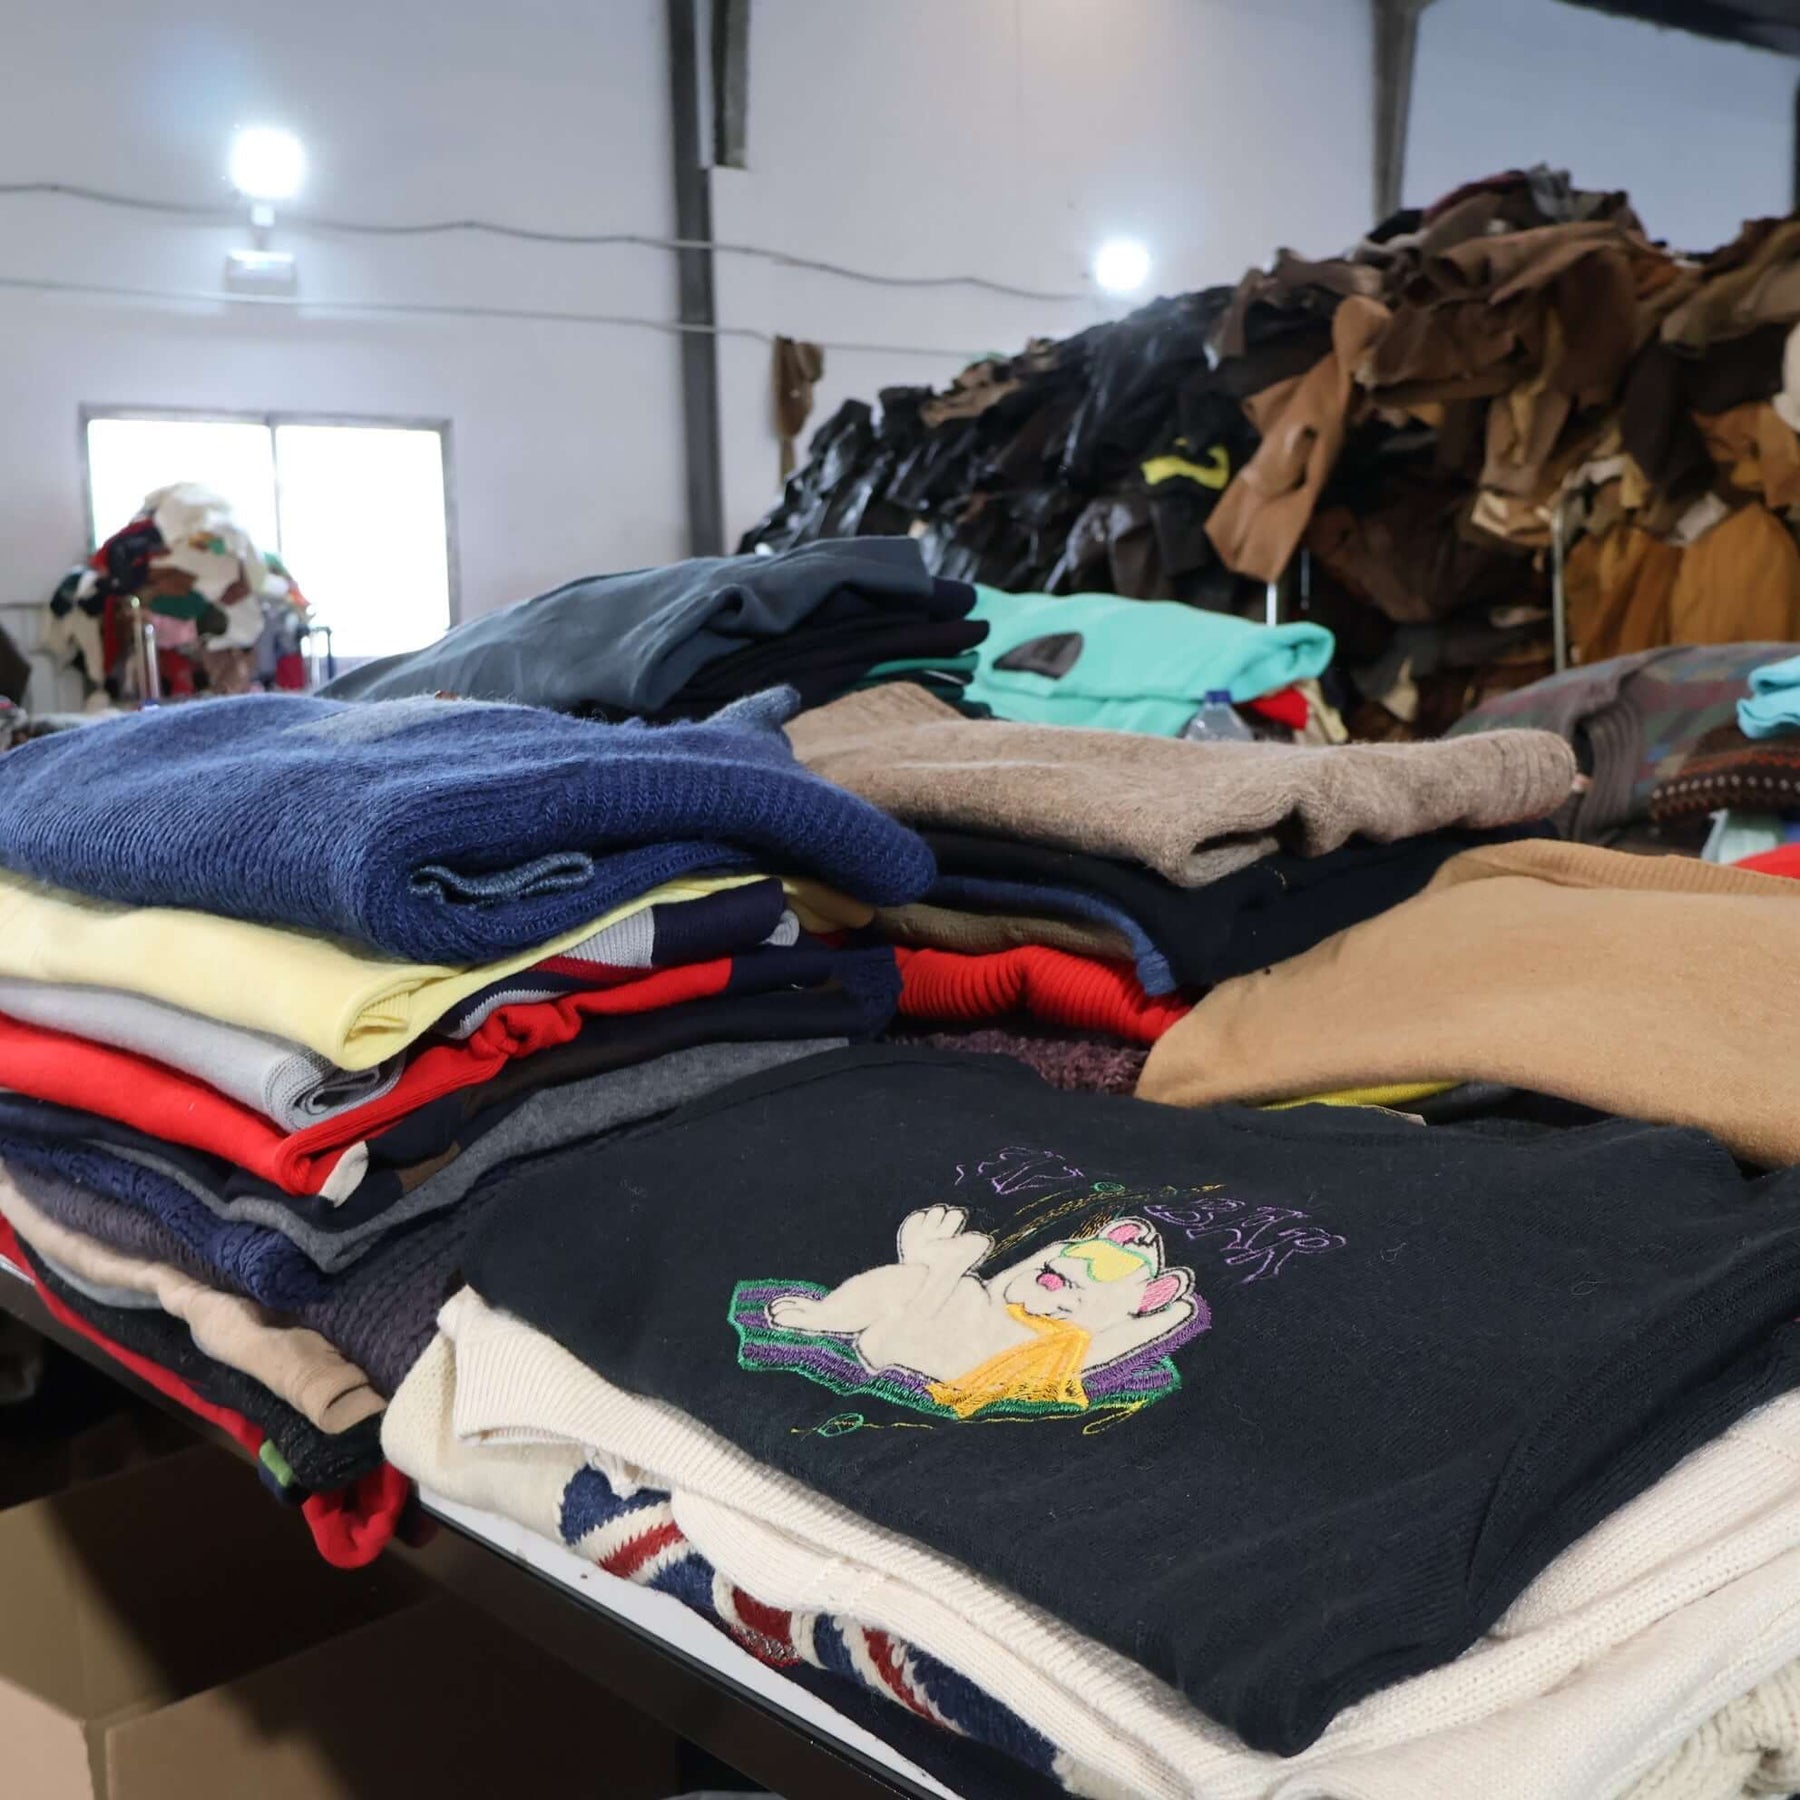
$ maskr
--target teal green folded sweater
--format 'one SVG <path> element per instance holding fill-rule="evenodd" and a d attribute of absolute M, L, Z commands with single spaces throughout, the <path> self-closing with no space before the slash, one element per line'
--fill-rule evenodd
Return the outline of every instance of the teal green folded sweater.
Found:
<path fill-rule="evenodd" d="M 1335 650 L 1332 633 L 1316 623 L 1266 626 L 1172 602 L 1142 601 L 1104 594 L 1065 596 L 1015 595 L 980 586 L 972 617 L 989 623 L 989 636 L 978 648 L 979 668 L 967 691 L 1003 719 L 1179 736 L 1211 691 L 1226 691 L 1235 702 L 1254 699 L 1323 673 Z M 1020 653 L 1041 640 L 1053 640 L 1036 653 Z"/>

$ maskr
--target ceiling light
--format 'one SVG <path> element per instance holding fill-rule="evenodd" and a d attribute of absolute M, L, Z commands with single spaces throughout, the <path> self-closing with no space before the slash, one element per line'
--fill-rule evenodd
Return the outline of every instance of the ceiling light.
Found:
<path fill-rule="evenodd" d="M 289 131 L 275 127 L 249 127 L 238 130 L 231 142 L 228 173 L 235 188 L 248 199 L 265 202 L 282 201 L 295 197 L 304 182 L 306 164 L 305 151 L 299 139 Z"/>
<path fill-rule="evenodd" d="M 1115 295 L 1130 295 L 1142 289 L 1150 276 L 1151 260 L 1148 248 L 1139 240 L 1128 238 L 1114 238 L 1102 244 L 1095 255 L 1093 271 L 1095 281 L 1103 292 Z"/>

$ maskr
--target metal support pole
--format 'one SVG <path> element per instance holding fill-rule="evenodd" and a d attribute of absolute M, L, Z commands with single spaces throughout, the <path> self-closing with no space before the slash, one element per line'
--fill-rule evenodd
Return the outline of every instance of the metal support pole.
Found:
<path fill-rule="evenodd" d="M 747 115 L 750 0 L 712 0 L 711 48 L 712 52 L 713 166 L 740 169 L 747 168 Z"/>
<path fill-rule="evenodd" d="M 1552 517 L 1552 596 L 1553 664 L 1555 671 L 1560 673 L 1569 666 L 1566 586 L 1565 582 L 1567 521 L 1565 500 L 1560 495 L 1554 505 Z"/>
<path fill-rule="evenodd" d="M 1800 85 L 1797 85 L 1794 108 L 1793 169 L 1793 202 L 1796 211 L 1800 211 Z"/>
<path fill-rule="evenodd" d="M 157 704 L 161 700 L 160 671 L 157 655 L 156 632 L 152 614 L 139 595 L 130 595 L 129 603 L 133 640 L 139 667 L 139 702 L 148 705 Z"/>
<path fill-rule="evenodd" d="M 680 338 L 688 548 L 690 556 L 722 555 L 725 543 L 710 187 L 700 148 L 700 89 L 695 0 L 666 0 L 671 103 L 671 143 L 677 238 L 704 246 L 676 252 L 679 319 L 688 328 Z"/>
<path fill-rule="evenodd" d="M 1434 0 L 1372 0 L 1374 33 L 1374 154 L 1373 177 L 1376 222 L 1384 221 L 1402 205 L 1407 140 L 1420 15 Z"/>

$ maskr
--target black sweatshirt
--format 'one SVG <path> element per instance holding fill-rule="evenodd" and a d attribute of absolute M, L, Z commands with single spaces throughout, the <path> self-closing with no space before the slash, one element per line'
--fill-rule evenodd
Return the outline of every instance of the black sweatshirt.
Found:
<path fill-rule="evenodd" d="M 869 1046 L 819 1056 L 737 1084 L 623 1140 L 522 1165 L 500 1179 L 464 1267 L 477 1292 L 547 1332 L 617 1386 L 671 1403 L 763 1461 L 977 1571 L 1153 1670 L 1258 1749 L 1293 1754 L 1369 1691 L 1445 1662 L 1471 1643 L 1561 1549 L 1746 1411 L 1800 1380 L 1800 1176 L 1750 1181 L 1705 1133 L 1618 1122 L 1518 1142 L 1418 1124 L 1372 1110 L 1186 1111 L 1125 1098 L 1057 1093 L 1008 1060 Z"/>

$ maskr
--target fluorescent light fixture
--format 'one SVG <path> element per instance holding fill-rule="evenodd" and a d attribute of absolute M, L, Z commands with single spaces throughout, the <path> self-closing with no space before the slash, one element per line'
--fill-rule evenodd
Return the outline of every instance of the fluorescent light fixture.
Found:
<path fill-rule="evenodd" d="M 286 201 L 298 194 L 303 184 L 306 167 L 305 149 L 294 133 L 278 127 L 257 126 L 239 129 L 232 139 L 229 157 L 229 176 L 235 188 L 248 199 L 261 202 Z"/>
<path fill-rule="evenodd" d="M 1141 241 L 1129 238 L 1113 238 L 1102 244 L 1095 255 L 1093 270 L 1095 281 L 1103 292 L 1114 295 L 1128 295 L 1140 291 L 1148 280 L 1152 266 L 1150 252 Z"/>

